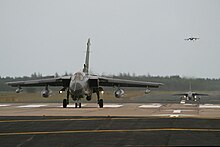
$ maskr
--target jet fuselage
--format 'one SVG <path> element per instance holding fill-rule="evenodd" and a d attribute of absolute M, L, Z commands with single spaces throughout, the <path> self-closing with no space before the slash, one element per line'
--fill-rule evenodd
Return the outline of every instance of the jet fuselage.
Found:
<path fill-rule="evenodd" d="M 87 75 L 85 73 L 81 72 L 78 72 L 74 74 L 71 78 L 70 84 L 69 87 L 69 91 L 73 100 L 80 99 L 80 98 L 84 98 L 85 95 L 87 95 L 87 96 L 92 94 L 92 90 L 89 87 L 88 81 L 89 79 Z"/>

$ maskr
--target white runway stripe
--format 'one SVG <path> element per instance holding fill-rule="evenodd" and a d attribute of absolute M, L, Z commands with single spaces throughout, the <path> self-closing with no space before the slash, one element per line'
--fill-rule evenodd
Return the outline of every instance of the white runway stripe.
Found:
<path fill-rule="evenodd" d="M 199 104 L 184 104 L 184 106 L 197 106 Z"/>
<path fill-rule="evenodd" d="M 173 110 L 173 113 L 181 113 L 181 110 Z"/>
<path fill-rule="evenodd" d="M 168 116 L 170 117 L 179 117 L 179 115 L 173 114 L 171 115 Z"/>
<path fill-rule="evenodd" d="M 185 100 L 181 100 L 180 102 L 181 104 L 185 104 Z"/>
<path fill-rule="evenodd" d="M 162 105 L 158 103 L 154 103 L 152 104 L 148 104 L 139 106 L 139 108 L 158 108 L 162 106 Z"/>
<path fill-rule="evenodd" d="M 36 104 L 32 104 L 30 105 L 26 105 L 18 106 L 16 107 L 23 108 L 34 108 L 46 106 L 48 105 Z"/>
<path fill-rule="evenodd" d="M 191 117 L 196 115 L 190 114 L 155 114 L 157 115 L 152 115 L 150 116 L 154 116 L 167 117 Z"/>
<path fill-rule="evenodd" d="M 200 103 L 199 108 L 220 108 L 220 105 L 208 104 L 203 104 L 205 105 L 201 104 Z"/>
<path fill-rule="evenodd" d="M 112 104 L 104 104 L 104 106 L 102 107 L 107 108 L 118 108 L 123 106 L 124 105 Z"/>
<path fill-rule="evenodd" d="M 0 107 L 4 107 L 11 106 L 10 104 L 0 104 Z"/>

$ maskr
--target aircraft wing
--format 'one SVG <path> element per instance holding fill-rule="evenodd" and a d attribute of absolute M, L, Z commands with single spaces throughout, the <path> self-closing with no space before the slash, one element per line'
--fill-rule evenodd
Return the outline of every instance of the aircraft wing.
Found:
<path fill-rule="evenodd" d="M 202 96 L 210 96 L 208 94 L 204 94 L 196 93 L 193 95 Z"/>
<path fill-rule="evenodd" d="M 69 86 L 70 78 L 72 77 L 68 76 L 64 76 L 64 77 L 51 78 L 47 78 L 34 80 L 21 81 L 9 82 L 5 83 L 9 85 L 9 86 L 16 87 L 27 87 L 42 86 L 47 86 L 45 85 L 54 86 L 62 86 L 67 87 Z"/>
<path fill-rule="evenodd" d="M 112 78 L 102 77 L 98 77 L 99 81 L 99 85 L 102 86 L 110 86 L 125 87 L 143 87 L 147 88 L 145 87 L 152 88 L 157 88 L 162 85 L 164 84 L 160 83 L 148 82 L 140 81 L 130 80 L 120 79 Z"/>
<path fill-rule="evenodd" d="M 177 94 L 173 94 L 173 96 L 187 96 L 189 94 L 185 93 L 181 93 Z"/>

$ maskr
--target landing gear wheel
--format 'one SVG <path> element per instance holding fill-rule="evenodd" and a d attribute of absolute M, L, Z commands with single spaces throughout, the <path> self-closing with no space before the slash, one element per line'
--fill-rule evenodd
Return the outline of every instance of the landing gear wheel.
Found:
<path fill-rule="evenodd" d="M 75 103 L 75 108 L 79 107 L 78 106 L 78 103 Z"/>
<path fill-rule="evenodd" d="M 100 108 L 103 108 L 103 99 L 100 99 L 98 102 Z"/>
<path fill-rule="evenodd" d="M 79 108 L 81 108 L 81 103 L 79 103 Z"/>
<path fill-rule="evenodd" d="M 63 99 L 63 108 L 66 108 L 67 106 L 67 99 Z"/>

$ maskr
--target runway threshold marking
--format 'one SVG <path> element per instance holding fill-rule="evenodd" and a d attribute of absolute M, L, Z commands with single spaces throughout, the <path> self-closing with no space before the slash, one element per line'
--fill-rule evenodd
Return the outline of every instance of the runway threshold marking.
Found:
<path fill-rule="evenodd" d="M 179 117 L 179 115 L 174 114 L 170 114 L 172 115 L 169 115 L 169 117 Z"/>
<path fill-rule="evenodd" d="M 162 106 L 163 105 L 156 103 L 152 103 L 154 104 L 147 104 L 139 106 L 139 108 L 158 108 Z"/>
<path fill-rule="evenodd" d="M 16 107 L 23 108 L 34 108 L 46 106 L 48 105 L 36 104 L 29 104 L 31 105 L 26 105 L 18 106 Z"/>
<path fill-rule="evenodd" d="M 185 104 L 185 100 L 181 100 L 180 103 L 181 104 Z"/>
<path fill-rule="evenodd" d="M 200 108 L 220 108 L 220 105 L 210 104 L 202 104 L 204 105 L 200 104 L 199 107 Z"/>
<path fill-rule="evenodd" d="M 181 113 L 181 110 L 173 110 L 173 113 Z"/>
<path fill-rule="evenodd" d="M 118 108 L 123 106 L 124 105 L 112 104 L 106 104 L 102 107 L 107 108 Z"/>
<path fill-rule="evenodd" d="M 0 104 L 0 107 L 4 107 L 11 106 L 10 104 Z"/>
<path fill-rule="evenodd" d="M 0 133 L 0 136 L 4 136 L 21 135 L 37 135 L 54 134 L 65 134 L 82 133 L 112 133 L 116 132 L 114 133 L 120 132 L 118 133 L 125 132 L 145 132 L 162 131 L 182 131 L 199 132 L 220 132 L 220 129 L 216 129 L 198 128 L 199 129 L 191 128 L 146 128 L 142 129 L 138 129 L 122 130 L 72 130 L 54 131 L 49 131 L 27 132 L 9 132 L 3 133 L 5 132 Z"/>

